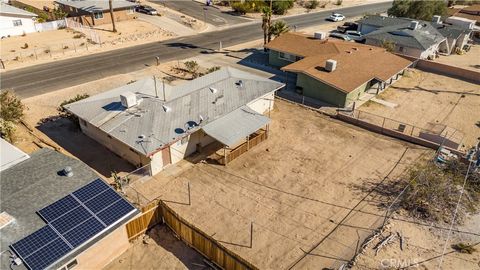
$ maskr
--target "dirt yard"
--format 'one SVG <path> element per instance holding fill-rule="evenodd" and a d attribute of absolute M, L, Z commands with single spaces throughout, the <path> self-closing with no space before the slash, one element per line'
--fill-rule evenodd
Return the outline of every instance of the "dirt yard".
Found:
<path fill-rule="evenodd" d="M 384 92 L 380 94 L 378 98 L 399 105 L 395 108 L 387 107 L 373 102 L 369 102 L 359 108 L 360 110 L 393 119 L 420 127 L 425 128 L 431 123 L 438 124 L 442 124 L 456 129 L 463 134 L 463 143 L 467 148 L 476 144 L 477 140 L 480 136 L 480 89 L 479 85 L 440 75 L 424 72 L 417 70 L 412 70 L 409 75 L 402 78 Z"/>
<path fill-rule="evenodd" d="M 189 248 L 182 242 L 174 237 L 171 231 L 164 226 L 159 225 L 151 229 L 145 236 L 138 238 L 128 250 L 103 269 L 108 270 L 146 269 L 185 269 L 202 270 L 211 269 L 203 261 L 203 257 L 193 249 Z"/>
<path fill-rule="evenodd" d="M 0 40 L 1 57 L 6 66 L 7 70 L 50 61 L 89 54 L 129 46 L 167 39 L 175 36 L 175 34 L 152 24 L 139 20 L 130 20 L 126 21 L 117 22 L 117 33 L 113 33 L 111 24 L 101 25 L 94 28 L 95 30 L 86 34 L 73 29 L 65 29 L 35 33 L 30 33 L 23 36 L 16 36 Z M 93 44 L 86 39 L 90 39 L 89 33 L 96 33 L 100 39 L 101 44 Z"/>
<path fill-rule="evenodd" d="M 476 44 L 471 47 L 470 51 L 463 55 L 454 54 L 447 56 L 442 56 L 434 61 L 437 62 L 449 65 L 455 66 L 480 72 L 480 45 Z"/>
<path fill-rule="evenodd" d="M 353 256 L 358 241 L 370 234 L 373 228 L 381 225 L 383 211 L 370 202 L 381 200 L 377 197 L 370 197 L 359 203 L 364 195 L 361 186 L 367 182 L 378 182 L 387 176 L 393 179 L 401 174 L 408 165 L 416 160 L 420 155 L 431 151 L 361 130 L 330 119 L 315 112 L 281 101 L 276 101 L 276 108 L 271 115 L 273 120 L 269 139 L 231 163 L 226 167 L 212 164 L 200 163 L 186 167 L 184 171 L 173 175 L 168 172 L 162 173 L 151 179 L 134 186 L 149 199 L 160 197 L 183 217 L 261 269 L 285 269 L 292 265 L 296 269 L 311 269 L 319 267 L 338 267 Z M 187 183 L 191 186 L 191 205 L 185 204 L 188 200 Z M 250 248 L 250 225 L 253 221 L 253 246 Z M 303 259 L 303 251 L 313 251 Z M 356 205 L 355 211 L 348 212 Z"/>

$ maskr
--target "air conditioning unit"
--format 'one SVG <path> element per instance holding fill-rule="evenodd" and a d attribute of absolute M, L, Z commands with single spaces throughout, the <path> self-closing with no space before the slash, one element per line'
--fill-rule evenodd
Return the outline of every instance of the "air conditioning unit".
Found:
<path fill-rule="evenodd" d="M 418 28 L 419 24 L 419 22 L 417 21 L 411 21 L 410 25 L 410 29 L 412 30 L 416 30 Z"/>
<path fill-rule="evenodd" d="M 325 70 L 329 71 L 327 72 L 332 72 L 336 69 L 337 63 L 337 61 L 335 60 L 330 59 L 326 61 Z"/>
<path fill-rule="evenodd" d="M 316 39 L 323 40 L 327 38 L 327 33 L 325 32 L 315 32 L 314 34 L 314 38 Z"/>
<path fill-rule="evenodd" d="M 434 15 L 432 19 L 432 22 L 438 24 L 442 23 L 441 22 L 441 16 L 437 15 Z"/>
<path fill-rule="evenodd" d="M 137 105 L 137 98 L 135 94 L 131 92 L 127 92 L 120 95 L 120 97 L 122 106 L 126 108 L 130 108 Z"/>

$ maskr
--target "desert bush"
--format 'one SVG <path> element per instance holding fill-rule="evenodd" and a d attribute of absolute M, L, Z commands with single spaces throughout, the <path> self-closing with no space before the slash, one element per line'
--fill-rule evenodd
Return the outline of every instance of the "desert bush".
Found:
<path fill-rule="evenodd" d="M 192 60 L 193 61 L 188 61 L 184 62 L 185 67 L 190 74 L 192 74 L 193 79 L 198 77 L 198 72 L 199 66 L 197 62 Z"/>
<path fill-rule="evenodd" d="M 310 0 L 304 3 L 304 7 L 310 10 L 315 9 L 319 6 L 320 2 L 317 0 Z"/>
<path fill-rule="evenodd" d="M 462 243 L 457 243 L 459 244 L 453 244 L 451 247 L 458 252 L 463 253 L 469 254 L 473 254 L 476 250 L 472 245 L 470 245 Z"/>
<path fill-rule="evenodd" d="M 27 49 L 29 47 L 28 43 L 26 43 L 22 46 L 20 47 L 23 49 Z"/>
<path fill-rule="evenodd" d="M 381 46 L 387 50 L 389 52 L 394 52 L 395 50 L 395 45 L 396 45 L 393 41 L 389 40 L 382 40 Z"/>
<path fill-rule="evenodd" d="M 13 135 L 15 130 L 15 126 L 21 121 L 24 115 L 24 111 L 25 107 L 21 101 L 12 91 L 5 90 L 0 93 L 0 133 L 2 137 L 11 142 L 13 141 Z"/>
<path fill-rule="evenodd" d="M 282 1 L 274 1 L 272 4 L 272 10 L 273 14 L 280 15 L 282 15 L 286 13 L 288 9 L 292 8 L 294 4 L 294 0 L 286 0 Z"/>
<path fill-rule="evenodd" d="M 68 112 L 64 107 L 64 106 L 75 102 L 81 100 L 88 98 L 90 96 L 87 94 L 77 94 L 76 96 L 70 99 L 62 101 L 57 110 L 59 113 L 60 117 L 63 117 L 68 118 L 74 122 L 74 123 L 78 124 L 77 117 Z"/>
<path fill-rule="evenodd" d="M 68 49 L 70 47 L 66 45 L 62 47 L 64 48 L 62 49 Z"/>
<path fill-rule="evenodd" d="M 339 5 L 338 6 L 342 5 L 343 1 L 344 0 L 336 0 L 335 3 L 335 5 Z"/>
<path fill-rule="evenodd" d="M 79 39 L 84 37 L 85 35 L 82 33 L 75 33 L 73 37 L 75 39 Z"/>
<path fill-rule="evenodd" d="M 205 74 L 211 73 L 216 71 L 220 70 L 220 67 L 218 66 L 214 66 L 212 67 L 207 69 L 206 73 Z"/>

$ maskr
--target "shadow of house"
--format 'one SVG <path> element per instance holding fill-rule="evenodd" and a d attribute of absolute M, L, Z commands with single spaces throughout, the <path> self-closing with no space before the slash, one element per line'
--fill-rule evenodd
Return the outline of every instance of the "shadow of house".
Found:
<path fill-rule="evenodd" d="M 82 133 L 79 128 L 77 123 L 72 122 L 69 118 L 59 118 L 53 120 L 40 123 L 36 128 L 39 130 L 68 152 L 85 163 L 103 176 L 107 178 L 111 177 L 111 172 L 131 172 L 135 167 L 99 143 Z"/>

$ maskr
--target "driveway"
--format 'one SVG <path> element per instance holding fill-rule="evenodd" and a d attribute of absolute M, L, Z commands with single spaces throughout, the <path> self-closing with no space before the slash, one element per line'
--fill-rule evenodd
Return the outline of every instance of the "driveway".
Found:
<path fill-rule="evenodd" d="M 150 1 L 159 4 L 164 5 L 169 8 L 185 14 L 189 16 L 193 17 L 199 20 L 204 21 L 215 26 L 221 26 L 232 25 L 251 21 L 251 20 L 235 15 L 225 12 L 223 12 L 216 8 L 212 6 L 208 7 L 201 3 L 195 1 L 187 0 L 164 1 Z"/>

